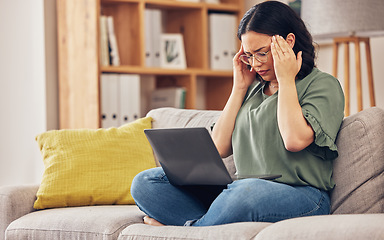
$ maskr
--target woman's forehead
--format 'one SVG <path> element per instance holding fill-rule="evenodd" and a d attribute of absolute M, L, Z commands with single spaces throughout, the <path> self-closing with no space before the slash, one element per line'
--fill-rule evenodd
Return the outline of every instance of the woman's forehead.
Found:
<path fill-rule="evenodd" d="M 245 52 L 253 53 L 256 52 L 265 50 L 270 46 L 271 40 L 272 37 L 268 35 L 254 32 L 253 31 L 249 31 L 241 36 L 242 43 L 244 51 Z"/>

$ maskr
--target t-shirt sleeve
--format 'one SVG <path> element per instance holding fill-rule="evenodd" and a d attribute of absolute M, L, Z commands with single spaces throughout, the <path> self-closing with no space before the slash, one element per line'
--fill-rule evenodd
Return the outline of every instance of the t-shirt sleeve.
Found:
<path fill-rule="evenodd" d="M 306 119 L 314 131 L 315 135 L 315 139 L 313 143 L 306 148 L 313 154 L 320 157 L 325 160 L 334 160 L 338 155 L 336 143 L 336 138 L 344 117 L 344 95 L 341 87 L 339 81 L 330 75 L 325 74 L 320 76 L 310 84 L 310 85 L 300 101 L 303 114 Z"/>

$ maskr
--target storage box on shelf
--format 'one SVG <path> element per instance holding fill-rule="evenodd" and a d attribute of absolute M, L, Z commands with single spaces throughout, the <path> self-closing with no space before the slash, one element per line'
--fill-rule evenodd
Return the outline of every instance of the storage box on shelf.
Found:
<path fill-rule="evenodd" d="M 232 70 L 210 70 L 209 55 L 208 13 L 227 13 L 235 15 L 239 21 L 243 13 L 243 0 L 221 0 L 219 4 L 200 2 L 193 2 L 169 0 L 72 0 L 62 1 L 58 1 L 59 69 L 60 115 L 60 128 L 100 128 L 100 73 L 129 73 L 143 75 L 153 75 L 156 82 L 156 87 L 171 87 L 178 86 L 187 89 L 185 108 L 222 109 L 229 95 L 232 84 Z M 147 67 L 145 56 L 145 9 L 158 9 L 162 11 L 163 19 L 163 33 L 179 33 L 183 35 L 185 53 L 187 65 L 187 69 L 168 69 L 157 67 Z M 113 17 L 116 36 L 120 59 L 120 66 L 100 66 L 100 18 L 101 14 Z"/>

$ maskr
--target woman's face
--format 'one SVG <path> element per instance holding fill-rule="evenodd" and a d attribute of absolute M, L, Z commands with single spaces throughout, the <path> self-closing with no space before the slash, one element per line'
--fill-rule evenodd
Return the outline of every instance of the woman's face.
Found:
<path fill-rule="evenodd" d="M 271 47 L 272 37 L 268 35 L 254 32 L 255 31 L 249 31 L 241 36 L 242 45 L 243 45 L 244 54 L 250 56 L 254 55 L 259 52 L 268 52 L 267 56 L 267 60 L 264 64 L 256 59 L 254 59 L 252 67 L 254 72 L 255 71 L 262 77 L 264 81 L 272 81 L 276 80 L 276 77 L 274 69 L 273 59 L 271 51 Z"/>

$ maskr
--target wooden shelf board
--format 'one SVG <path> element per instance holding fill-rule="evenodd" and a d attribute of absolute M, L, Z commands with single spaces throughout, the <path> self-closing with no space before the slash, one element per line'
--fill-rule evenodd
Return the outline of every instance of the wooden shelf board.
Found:
<path fill-rule="evenodd" d="M 234 12 L 238 11 L 242 11 L 242 9 L 240 9 L 239 5 L 231 4 L 227 4 L 223 3 L 219 4 L 206 3 L 202 3 L 207 7 L 208 10 L 219 11 L 230 11 Z"/>
<path fill-rule="evenodd" d="M 215 4 L 211 3 L 199 2 L 177 1 L 173 0 L 102 0 L 101 2 L 102 4 L 107 3 L 137 3 L 144 2 L 148 7 L 155 8 L 168 8 L 166 9 L 175 8 L 184 8 L 191 9 L 196 8 L 194 9 L 204 8 L 208 9 L 210 11 L 227 11 L 232 12 L 241 11 L 240 6 L 235 4 L 223 3 Z"/>
<path fill-rule="evenodd" d="M 193 75 L 205 77 L 232 77 L 232 71 L 209 70 L 193 68 L 183 69 L 177 69 L 155 68 L 151 68 L 131 66 L 101 66 L 101 72 L 106 73 L 126 73 L 146 75 L 176 75 L 180 76 L 185 75 Z"/>
<path fill-rule="evenodd" d="M 155 0 L 146 0 L 145 3 L 147 6 L 157 8 L 168 8 L 166 9 L 175 8 L 183 8 L 194 9 L 198 9 L 202 7 L 201 3 L 189 2 L 178 1 L 162 0 L 163 1 Z"/>

